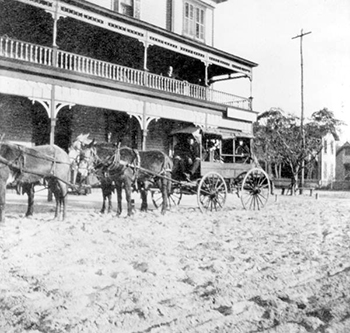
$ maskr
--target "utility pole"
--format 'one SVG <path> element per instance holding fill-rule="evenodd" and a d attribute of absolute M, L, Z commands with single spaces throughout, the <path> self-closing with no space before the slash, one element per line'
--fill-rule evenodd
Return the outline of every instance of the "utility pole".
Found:
<path fill-rule="evenodd" d="M 301 66 L 301 119 L 300 130 L 302 141 L 302 148 L 304 151 L 305 144 L 304 123 L 304 98 L 303 67 L 303 43 L 302 45 L 303 40 L 303 36 L 307 35 L 311 33 L 311 31 L 309 32 L 304 33 L 302 28 L 300 35 L 298 35 L 292 38 L 293 39 L 300 38 L 300 46 Z M 305 165 L 305 161 L 304 157 L 302 161 L 301 172 L 301 187 L 305 186 L 304 185 Z"/>

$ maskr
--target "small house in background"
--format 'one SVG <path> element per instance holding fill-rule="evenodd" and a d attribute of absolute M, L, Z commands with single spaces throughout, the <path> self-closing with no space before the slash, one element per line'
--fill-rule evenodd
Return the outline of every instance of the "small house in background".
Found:
<path fill-rule="evenodd" d="M 322 141 L 323 147 L 319 155 L 318 166 L 318 173 L 319 183 L 321 187 L 333 186 L 332 185 L 335 179 L 336 163 L 336 143 L 339 139 L 337 135 L 329 132 L 323 136 Z"/>
<path fill-rule="evenodd" d="M 336 156 L 336 168 L 335 179 L 336 177 L 335 188 L 338 189 L 350 189 L 350 143 L 348 142 L 347 142 L 337 149 Z"/>

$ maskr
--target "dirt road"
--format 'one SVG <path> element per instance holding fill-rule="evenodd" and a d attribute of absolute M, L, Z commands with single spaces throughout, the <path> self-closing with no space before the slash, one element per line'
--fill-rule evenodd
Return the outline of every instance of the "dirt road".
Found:
<path fill-rule="evenodd" d="M 156 210 L 145 213 L 138 212 L 131 218 L 99 214 L 100 192 L 86 197 L 70 196 L 67 222 L 52 221 L 53 204 L 47 203 L 44 195 L 38 193 L 35 216 L 29 219 L 23 218 L 26 198 L 10 193 L 8 197 L 7 220 L 0 228 L 1 265 L 0 270 L 0 332 L 87 333 L 123 332 L 144 333 L 166 332 L 295 333 L 299 332 L 350 333 L 350 217 L 350 192 L 320 192 L 318 199 L 306 195 L 273 197 L 265 209 L 258 212 L 244 211 L 236 197 L 231 194 L 224 212 L 202 215 L 196 207 L 194 198 L 185 198 L 178 209 L 163 216 Z"/>

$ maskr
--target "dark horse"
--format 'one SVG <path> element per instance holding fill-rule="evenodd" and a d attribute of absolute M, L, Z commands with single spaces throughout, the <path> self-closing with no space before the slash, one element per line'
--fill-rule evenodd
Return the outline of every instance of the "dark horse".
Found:
<path fill-rule="evenodd" d="M 55 218 L 61 214 L 64 221 L 66 214 L 66 198 L 68 190 L 68 186 L 70 167 L 70 161 L 67 153 L 55 145 L 47 145 L 32 147 L 30 148 L 16 144 L 0 142 L 0 223 L 4 218 L 4 214 L 6 198 L 6 187 L 7 183 L 12 181 L 23 186 L 24 190 L 28 195 L 28 208 L 26 216 L 33 215 L 34 193 L 34 185 L 44 179 L 55 197 L 56 201 Z"/>
<path fill-rule="evenodd" d="M 88 145 L 82 149 L 85 155 L 87 160 L 91 160 L 97 177 L 100 181 L 103 197 L 103 203 L 101 213 L 104 213 L 106 209 L 106 200 L 108 200 L 108 212 L 111 212 L 111 196 L 114 189 L 116 188 L 118 205 L 116 214 L 120 215 L 122 211 L 122 189 L 124 186 L 128 210 L 128 216 L 132 215 L 132 209 L 131 194 L 132 190 L 140 191 L 142 201 L 141 210 L 146 212 L 148 207 L 147 200 L 147 190 L 152 186 L 157 186 L 161 189 L 163 201 L 162 210 L 162 214 L 166 212 L 168 201 L 168 196 L 171 184 L 169 180 L 172 168 L 172 161 L 167 155 L 158 150 L 144 151 L 140 151 L 125 147 L 120 148 L 111 143 L 104 143 Z"/>

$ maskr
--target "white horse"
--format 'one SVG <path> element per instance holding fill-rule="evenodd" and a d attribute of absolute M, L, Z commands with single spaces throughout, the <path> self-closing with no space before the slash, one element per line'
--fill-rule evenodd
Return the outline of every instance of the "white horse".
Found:
<path fill-rule="evenodd" d="M 69 150 L 68 156 L 69 156 L 71 163 L 71 183 L 75 186 L 78 173 L 82 179 L 86 179 L 89 172 L 89 168 L 88 161 L 85 160 L 82 147 L 89 144 L 93 141 L 88 138 L 89 134 L 80 134 L 73 143 Z"/>

